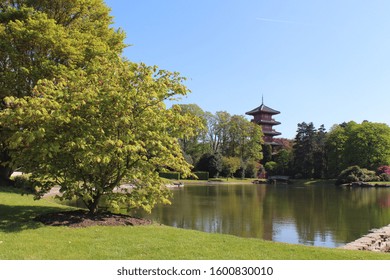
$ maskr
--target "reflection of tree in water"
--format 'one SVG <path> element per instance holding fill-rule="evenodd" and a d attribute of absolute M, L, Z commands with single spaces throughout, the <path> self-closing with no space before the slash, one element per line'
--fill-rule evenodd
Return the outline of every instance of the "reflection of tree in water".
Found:
<path fill-rule="evenodd" d="M 250 237 L 263 238 L 263 213 L 262 202 L 265 196 L 266 190 L 266 186 L 250 186 L 250 188 L 246 185 L 222 185 L 214 186 L 208 185 L 206 186 L 191 186 L 175 192 L 172 206 L 164 207 L 164 210 L 158 209 L 154 217 L 162 223 L 182 228 L 195 229 L 208 232 L 225 233 L 246 237 Z"/>
<path fill-rule="evenodd" d="M 251 237 L 282 241 L 279 236 L 296 235 L 297 243 L 334 246 L 343 243 L 349 242 L 367 233 L 369 229 L 381 227 L 390 223 L 390 209 L 383 206 L 390 201 L 390 189 L 347 189 L 337 188 L 330 184 L 322 186 L 301 186 L 297 185 L 222 185 L 189 186 L 174 192 L 173 205 L 159 207 L 153 211 L 153 218 L 165 224 L 182 228 L 193 229 L 209 232 L 224 233 L 247 237 Z M 290 242 L 292 237 L 288 236 Z"/>
<path fill-rule="evenodd" d="M 377 202 L 380 207 L 383 208 L 390 208 L 390 194 L 385 194 L 384 196 L 380 197 L 377 198 Z"/>
<path fill-rule="evenodd" d="M 291 217 L 295 222 L 297 233 L 302 244 L 313 244 L 315 240 L 322 242 L 328 242 L 330 238 L 336 243 L 344 243 L 349 242 L 367 233 L 369 229 L 383 226 L 390 223 L 390 211 L 381 209 L 378 205 L 378 197 L 390 197 L 390 190 L 383 190 L 385 193 L 378 189 L 340 189 L 329 185 L 322 187 L 306 187 L 302 188 L 290 187 L 276 189 L 272 192 L 268 192 L 268 195 L 277 196 L 278 204 L 283 206 L 274 211 L 274 218 L 286 218 Z"/>

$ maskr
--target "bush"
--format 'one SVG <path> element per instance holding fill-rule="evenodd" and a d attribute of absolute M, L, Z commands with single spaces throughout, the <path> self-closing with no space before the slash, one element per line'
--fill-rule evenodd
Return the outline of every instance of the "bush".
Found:
<path fill-rule="evenodd" d="M 298 173 L 294 175 L 294 178 L 297 179 L 302 179 L 303 177 L 302 173 Z"/>
<path fill-rule="evenodd" d="M 379 181 L 380 179 L 376 174 L 376 172 L 363 168 L 358 167 L 360 166 L 351 166 L 341 172 L 337 179 L 336 184 L 337 185 L 346 184 L 354 182 L 362 182 Z"/>
<path fill-rule="evenodd" d="M 240 158 L 236 157 L 222 157 L 222 168 L 221 175 L 225 177 L 232 177 L 235 172 L 240 168 L 241 162 Z"/>
<path fill-rule="evenodd" d="M 19 175 L 12 178 L 12 179 L 14 182 L 14 187 L 22 190 L 28 193 L 34 193 L 36 192 L 33 181 L 30 179 L 30 175 L 29 175 L 23 174 L 25 175 Z"/>
<path fill-rule="evenodd" d="M 266 170 L 268 175 L 271 176 L 276 175 L 276 174 L 275 170 L 276 171 L 278 167 L 278 164 L 277 163 L 273 161 L 270 161 L 266 163 L 264 167 L 265 167 Z"/>
<path fill-rule="evenodd" d="M 195 169 L 198 171 L 205 171 L 209 172 L 209 176 L 212 177 L 218 177 L 220 172 L 222 171 L 222 158 L 221 154 L 217 153 L 212 154 L 208 153 L 207 153 L 203 155 L 202 156 L 198 162 Z"/>
<path fill-rule="evenodd" d="M 385 174 L 390 175 L 390 166 L 380 166 L 377 170 L 377 175 Z"/>
<path fill-rule="evenodd" d="M 379 175 L 380 181 L 389 182 L 390 180 L 390 174 L 384 173 L 383 173 Z"/>
<path fill-rule="evenodd" d="M 253 160 L 248 162 L 245 172 L 245 177 L 248 178 L 257 178 L 259 173 L 260 165 L 259 163 Z"/>

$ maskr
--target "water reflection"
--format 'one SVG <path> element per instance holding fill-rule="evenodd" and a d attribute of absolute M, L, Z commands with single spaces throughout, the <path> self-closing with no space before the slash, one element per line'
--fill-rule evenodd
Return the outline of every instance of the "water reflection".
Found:
<path fill-rule="evenodd" d="M 150 217 L 164 224 L 177 227 L 219 233 L 231 234 L 244 237 L 260 238 L 282 242 L 331 247 L 339 246 L 356 239 L 365 234 L 371 229 L 380 227 L 390 223 L 390 189 L 345 189 L 337 188 L 330 184 L 321 186 L 310 187 L 295 185 L 218 185 L 188 186 L 179 190 L 174 190 L 174 196 L 172 205 L 166 206 L 159 206 L 155 209 Z"/>

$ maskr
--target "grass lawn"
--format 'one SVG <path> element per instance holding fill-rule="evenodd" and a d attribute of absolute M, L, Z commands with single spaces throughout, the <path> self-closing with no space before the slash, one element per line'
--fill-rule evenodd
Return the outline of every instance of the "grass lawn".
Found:
<path fill-rule="evenodd" d="M 173 182 L 179 182 L 179 181 L 185 184 L 186 185 L 187 184 L 191 185 L 192 184 L 199 184 L 218 183 L 238 184 L 251 184 L 254 179 L 255 181 L 255 178 L 247 178 L 243 179 L 237 178 L 211 178 L 208 180 L 192 180 L 182 179 L 178 181 L 179 180 L 170 180 L 171 184 Z"/>
<path fill-rule="evenodd" d="M 129 226 L 97 226 L 85 228 L 51 227 L 31 220 L 38 214 L 53 211 L 58 211 L 70 208 L 45 199 L 38 201 L 34 201 L 31 196 L 23 196 L 8 188 L 0 188 L 0 259 L 28 259 L 43 260 L 52 259 L 65 260 L 69 259 L 94 260 L 105 259 L 109 260 L 136 259 L 148 260 L 157 259 L 167 260 L 176 259 L 242 259 L 249 260 L 254 259 L 275 260 L 279 259 L 286 260 L 292 259 L 296 260 L 309 259 L 321 260 L 334 259 L 390 259 L 390 254 L 321 248 L 299 245 L 293 245 L 253 239 L 241 238 L 229 235 L 213 234 L 158 225 L 133 227 Z"/>

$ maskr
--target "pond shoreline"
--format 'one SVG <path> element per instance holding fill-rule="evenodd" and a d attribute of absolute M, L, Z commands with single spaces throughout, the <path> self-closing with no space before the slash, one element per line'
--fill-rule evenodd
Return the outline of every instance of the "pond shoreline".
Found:
<path fill-rule="evenodd" d="M 380 183 L 364 182 L 358 181 L 360 182 L 354 182 L 340 185 L 341 187 L 358 188 L 389 188 L 390 186 L 390 184 L 388 183 Z"/>
<path fill-rule="evenodd" d="M 356 250 L 361 250 L 377 252 L 383 252 L 390 253 L 390 224 L 379 229 L 374 229 L 370 230 L 370 233 L 356 240 L 345 245 L 340 247 L 341 249 Z"/>

